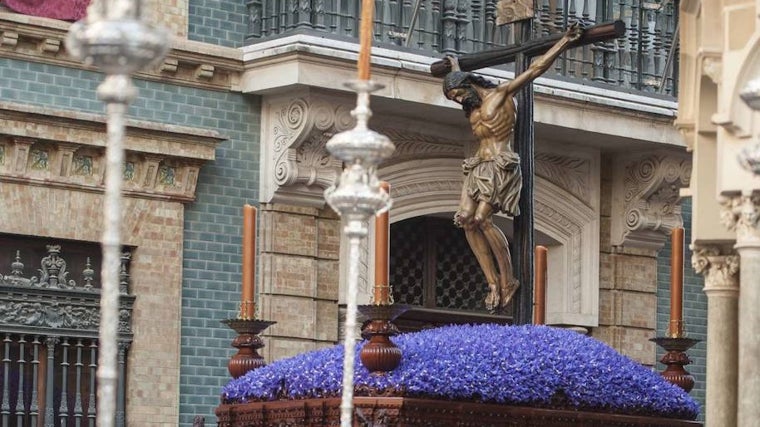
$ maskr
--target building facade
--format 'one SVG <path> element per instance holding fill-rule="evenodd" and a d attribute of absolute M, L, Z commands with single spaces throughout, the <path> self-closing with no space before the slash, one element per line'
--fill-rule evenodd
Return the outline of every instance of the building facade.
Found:
<path fill-rule="evenodd" d="M 226 382 L 232 332 L 218 322 L 237 315 L 239 301 L 241 212 L 243 203 L 259 204 L 257 301 L 259 317 L 278 322 L 267 330 L 263 355 L 270 361 L 335 343 L 339 337 L 345 256 L 339 218 L 324 203 L 323 192 L 340 173 L 341 165 L 324 150 L 329 136 L 351 127 L 355 96 L 342 85 L 356 76 L 358 2 L 302 2 L 293 7 L 277 1 L 190 0 L 152 3 L 153 19 L 175 33 L 171 51 L 163 63 L 134 77 L 141 94 L 131 108 L 127 138 L 125 244 L 130 253 L 128 294 L 134 297 L 124 355 L 126 378 L 123 398 L 127 425 L 191 425 L 197 415 L 211 423 L 221 387 Z M 655 365 L 657 351 L 648 338 L 663 334 L 661 306 L 667 306 L 667 271 L 657 270 L 666 259 L 670 228 L 683 224 L 680 190 L 690 182 L 691 160 L 672 122 L 676 115 L 674 63 L 669 61 L 676 15 L 669 2 L 647 10 L 631 2 L 577 2 L 566 9 L 549 1 L 539 7 L 535 37 L 558 32 L 565 22 L 593 23 L 620 18 L 630 30 L 623 39 L 567 52 L 548 75 L 535 81 L 536 184 L 535 189 L 536 242 L 549 247 L 548 323 L 589 333 L 644 364 Z M 378 2 L 372 78 L 385 86 L 372 97 L 372 128 L 390 137 L 397 149 L 377 173 L 392 184 L 391 268 L 395 299 L 416 306 L 403 320 L 409 329 L 454 321 L 509 321 L 509 316 L 489 316 L 483 308 L 477 269 L 459 230 L 449 225 L 458 203 L 462 180 L 461 161 L 472 151 L 474 140 L 461 110 L 441 94 L 440 80 L 429 75 L 429 66 L 443 55 L 482 50 L 514 40 L 510 30 L 493 26 L 495 1 L 423 1 L 415 15 L 413 2 Z M 39 245 L 60 244 L 63 258 L 69 246 L 88 248 L 99 240 L 104 118 L 94 91 L 103 76 L 67 57 L 63 41 L 69 23 L 17 13 L 7 7 L 0 10 L 0 116 L 3 121 L 0 157 L 0 234 L 13 242 L 40 238 Z M 363 248 L 362 301 L 368 303 L 371 292 L 373 238 Z M 479 70 L 493 80 L 513 77 L 509 66 Z M 499 217 L 496 224 L 511 237 L 512 218 Z M 22 330 L 8 329 L 16 343 Z M 32 330 L 43 339 L 55 332 Z M 63 361 L 53 349 L 53 365 Z M 21 400 L 31 408 L 32 395 Z"/>

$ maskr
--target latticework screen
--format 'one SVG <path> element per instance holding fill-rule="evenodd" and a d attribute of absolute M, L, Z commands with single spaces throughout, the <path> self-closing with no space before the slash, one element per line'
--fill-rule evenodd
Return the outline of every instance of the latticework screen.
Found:
<path fill-rule="evenodd" d="M 393 224 L 391 228 L 390 278 L 395 302 L 431 308 L 473 311 L 485 311 L 484 302 L 487 292 L 486 280 L 467 242 L 463 231 L 455 227 L 450 220 L 434 217 L 419 217 Z"/>

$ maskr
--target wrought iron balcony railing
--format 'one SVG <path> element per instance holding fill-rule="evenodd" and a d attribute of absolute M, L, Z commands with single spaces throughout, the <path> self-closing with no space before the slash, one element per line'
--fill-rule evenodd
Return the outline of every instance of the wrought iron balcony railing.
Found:
<path fill-rule="evenodd" d="M 534 38 L 564 31 L 567 25 L 578 22 L 585 26 L 620 19 L 626 24 L 626 35 L 614 40 L 568 51 L 555 64 L 554 72 L 559 75 L 610 85 L 617 89 L 676 95 L 677 57 L 677 6 L 669 0 L 537 0 L 533 29 Z M 411 48 L 433 56 L 473 52 L 511 44 L 514 39 L 510 25 L 498 27 L 495 22 L 497 0 L 376 0 L 375 43 Z M 249 15 L 248 44 L 298 31 L 314 31 L 347 38 L 357 38 L 360 0 L 248 0 Z"/>

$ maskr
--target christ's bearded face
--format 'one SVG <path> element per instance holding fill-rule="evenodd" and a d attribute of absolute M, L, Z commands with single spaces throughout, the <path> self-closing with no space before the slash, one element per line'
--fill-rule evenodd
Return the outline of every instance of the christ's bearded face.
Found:
<path fill-rule="evenodd" d="M 462 106 L 468 118 L 473 111 L 481 106 L 482 101 L 477 91 L 469 86 L 450 89 L 450 91 L 446 93 L 447 98 L 452 100 L 462 105 Z"/>

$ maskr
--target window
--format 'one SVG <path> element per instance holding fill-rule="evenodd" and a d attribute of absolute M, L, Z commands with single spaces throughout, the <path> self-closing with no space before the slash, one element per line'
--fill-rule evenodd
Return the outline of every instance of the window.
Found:
<path fill-rule="evenodd" d="M 390 278 L 395 302 L 415 306 L 396 321 L 401 330 L 412 330 L 452 323 L 506 323 L 510 321 L 511 306 L 505 315 L 491 315 L 485 310 L 484 301 L 488 291 L 485 278 L 467 242 L 463 231 L 455 227 L 451 219 L 429 216 L 422 216 L 395 223 L 391 225 Z"/>
<path fill-rule="evenodd" d="M 95 400 L 97 385 L 95 374 L 97 367 L 100 287 L 99 282 L 100 248 L 98 244 L 69 241 L 53 242 L 38 238 L 0 234 L 0 425 L 11 427 L 35 427 L 39 425 L 73 426 L 94 425 L 97 405 Z M 131 315 L 135 297 L 128 295 L 129 281 L 129 251 L 122 256 L 119 363 L 121 378 L 126 378 L 126 352 L 131 341 Z M 124 381 L 120 381 L 117 424 L 124 425 Z"/>

